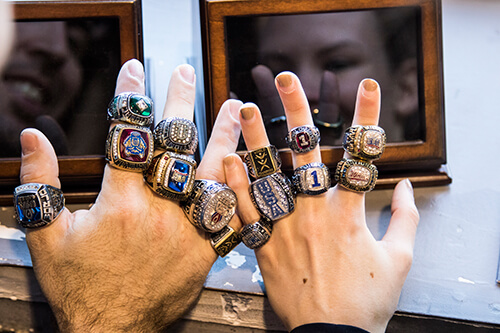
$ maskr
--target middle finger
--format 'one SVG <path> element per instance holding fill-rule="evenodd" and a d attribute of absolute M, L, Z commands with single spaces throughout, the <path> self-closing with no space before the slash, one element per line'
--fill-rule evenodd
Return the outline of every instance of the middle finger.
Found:
<path fill-rule="evenodd" d="M 313 119 L 310 110 L 308 101 L 299 79 L 296 75 L 290 72 L 281 72 L 276 78 L 276 86 L 280 96 L 282 103 L 284 107 L 289 131 L 296 127 L 303 126 L 303 125 L 314 126 Z M 292 155 L 293 167 L 296 168 L 303 165 L 314 162 L 321 162 L 321 155 L 319 145 L 317 145 L 314 149 L 308 152 L 298 153 L 293 152 Z"/>

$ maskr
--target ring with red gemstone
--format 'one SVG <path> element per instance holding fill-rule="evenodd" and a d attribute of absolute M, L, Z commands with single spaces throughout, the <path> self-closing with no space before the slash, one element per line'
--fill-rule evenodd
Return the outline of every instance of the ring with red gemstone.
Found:
<path fill-rule="evenodd" d="M 384 130 L 378 126 L 370 126 L 354 125 L 346 129 L 343 140 L 343 146 L 344 150 L 354 157 L 355 157 L 367 160 L 374 160 L 380 158 L 384 150 L 386 142 L 386 135 Z"/>
<path fill-rule="evenodd" d="M 152 124 L 154 116 L 153 106 L 153 102 L 149 97 L 139 94 L 131 92 L 126 92 L 119 94 L 112 99 L 107 110 L 107 120 L 117 120 L 122 121 L 136 125 L 148 127 Z"/>
<path fill-rule="evenodd" d="M 294 128 L 290 130 L 285 139 L 290 149 L 296 153 L 303 153 L 308 152 L 312 150 L 317 146 L 320 141 L 320 133 L 319 129 L 315 126 L 309 125 L 302 125 Z"/>
<path fill-rule="evenodd" d="M 137 172 L 141 172 L 148 168 L 153 156 L 154 144 L 152 132 L 146 127 L 124 124 L 118 124 L 112 128 L 108 135 L 106 142 L 106 160 L 114 167 L 124 170 Z"/>
<path fill-rule="evenodd" d="M 367 192 L 372 190 L 375 186 L 378 175 L 378 170 L 374 164 L 361 160 L 347 159 L 345 158 L 338 162 L 335 174 L 335 179 L 339 185 L 349 190 L 357 192 Z"/>

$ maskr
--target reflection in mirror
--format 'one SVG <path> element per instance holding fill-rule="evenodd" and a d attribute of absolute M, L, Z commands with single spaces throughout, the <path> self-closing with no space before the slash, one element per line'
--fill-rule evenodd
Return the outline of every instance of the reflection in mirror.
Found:
<path fill-rule="evenodd" d="M 0 157 L 20 157 L 19 133 L 26 127 L 35 127 L 42 131 L 52 143 L 58 155 L 104 155 L 104 144 L 109 124 L 106 120 L 106 107 L 113 96 L 116 78 L 120 65 L 120 54 L 119 21 L 114 18 L 100 18 L 98 19 L 76 19 L 57 21 L 17 21 L 15 44 L 2 74 L 0 82 L 0 139 L 3 143 L 3 148 L 0 152 Z"/>
<path fill-rule="evenodd" d="M 337 146 L 341 144 L 344 130 L 350 125 L 354 111 L 357 88 L 361 80 L 368 77 L 376 79 L 380 83 L 382 94 L 382 108 L 380 125 L 386 130 L 389 142 L 399 142 L 424 139 L 423 118 L 423 106 L 419 112 L 419 99 L 418 26 L 420 9 L 416 7 L 397 8 L 357 11 L 288 15 L 260 16 L 235 16 L 226 18 L 227 44 L 230 90 L 233 96 L 242 100 L 255 102 L 261 109 L 271 143 L 280 148 L 286 148 L 284 138 L 287 132 L 285 116 L 274 85 L 274 76 L 286 70 L 296 73 L 301 80 L 311 108 L 316 126 L 321 130 L 321 146 Z"/>

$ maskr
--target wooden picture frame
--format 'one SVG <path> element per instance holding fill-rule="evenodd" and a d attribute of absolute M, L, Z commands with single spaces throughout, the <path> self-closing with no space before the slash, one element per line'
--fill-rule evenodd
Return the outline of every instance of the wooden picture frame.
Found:
<path fill-rule="evenodd" d="M 210 132 L 220 107 L 224 101 L 232 95 L 231 86 L 231 55 L 234 48 L 231 42 L 234 34 L 246 42 L 251 39 L 237 29 L 230 30 L 234 21 L 243 20 L 244 24 L 255 18 L 300 15 L 376 11 L 388 9 L 411 8 L 414 12 L 416 25 L 415 42 L 416 53 L 415 58 L 418 63 L 418 110 L 421 127 L 419 138 L 397 142 L 389 142 L 381 159 L 375 162 L 380 172 L 377 188 L 391 187 L 401 179 L 409 177 L 416 186 L 441 185 L 450 183 L 451 179 L 446 171 L 446 149 L 445 140 L 442 51 L 441 0 L 383 0 L 375 2 L 346 0 L 340 1 L 303 0 L 289 1 L 278 0 L 270 2 L 265 0 L 252 0 L 240 1 L 200 0 L 200 5 L 206 88 L 207 126 Z M 321 149 L 322 161 L 333 170 L 343 154 L 343 149 L 339 146 L 329 146 Z M 291 151 L 287 148 L 279 150 L 283 162 L 282 169 L 288 173 L 292 173 Z"/>
<path fill-rule="evenodd" d="M 71 22 L 75 23 L 84 22 L 100 22 L 111 25 L 117 35 L 112 38 L 119 49 L 114 51 L 116 55 L 113 59 L 112 68 L 117 68 L 116 73 L 105 78 L 111 80 L 106 86 L 110 91 L 105 92 L 111 96 L 103 108 L 92 112 L 102 112 L 104 123 L 108 124 L 105 117 L 107 104 L 114 94 L 114 87 L 118 70 L 123 63 L 132 58 L 143 60 L 142 21 L 141 0 L 125 0 L 109 1 L 103 0 L 81 1 L 13 1 L 15 22 Z M 71 151 L 65 156 L 59 156 L 59 171 L 62 187 L 69 202 L 89 202 L 96 196 L 99 189 L 105 164 L 104 155 L 105 138 L 102 142 L 102 154 L 71 155 Z M 0 201 L 5 204 L 12 204 L 12 190 L 19 182 L 20 158 L 14 157 L 0 158 Z M 93 40 L 85 45 L 95 53 L 102 51 L 103 45 L 96 45 Z"/>

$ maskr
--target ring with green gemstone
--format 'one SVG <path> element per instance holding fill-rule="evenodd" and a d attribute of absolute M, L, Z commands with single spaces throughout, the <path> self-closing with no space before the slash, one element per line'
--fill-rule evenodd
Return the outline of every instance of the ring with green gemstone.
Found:
<path fill-rule="evenodd" d="M 114 97 L 110 103 L 107 110 L 107 120 L 117 120 L 122 121 L 136 125 L 148 127 L 152 124 L 154 116 L 153 105 L 153 101 L 148 97 L 137 93 L 129 92 L 124 92 Z"/>

